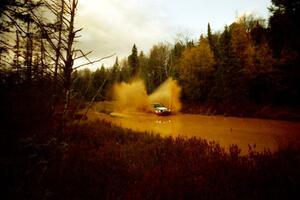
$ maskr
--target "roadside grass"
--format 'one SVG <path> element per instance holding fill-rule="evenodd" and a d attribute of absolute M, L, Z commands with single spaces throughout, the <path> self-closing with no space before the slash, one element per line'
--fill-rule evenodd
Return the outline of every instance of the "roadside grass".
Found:
<path fill-rule="evenodd" d="M 57 122 L 53 121 L 36 129 L 29 130 L 24 134 L 16 136 L 14 145 L 6 146 L 8 154 L 1 153 L 1 181 L 5 192 L 1 194 L 10 198 L 7 199 L 295 199 L 299 198 L 300 178 L 300 147 L 286 148 L 273 153 L 268 151 L 258 152 L 250 148 L 247 155 L 241 155 L 237 145 L 232 145 L 227 151 L 217 143 L 198 138 L 164 137 L 150 133 L 140 133 L 117 127 L 104 121 L 88 122 L 80 125 L 69 124 L 63 133 Z"/>

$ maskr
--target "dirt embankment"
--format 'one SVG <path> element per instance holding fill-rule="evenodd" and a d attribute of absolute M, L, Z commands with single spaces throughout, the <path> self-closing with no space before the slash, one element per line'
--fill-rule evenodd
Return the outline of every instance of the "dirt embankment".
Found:
<path fill-rule="evenodd" d="M 240 117 L 248 117 L 268 119 L 288 120 L 291 121 L 300 121 L 300 106 L 294 107 L 283 106 L 261 105 L 246 105 L 242 108 L 234 110 L 230 110 L 230 108 L 224 109 L 224 108 L 208 104 L 201 103 L 193 101 L 182 101 L 182 106 L 181 113 L 192 114 L 215 115 L 233 116 Z"/>

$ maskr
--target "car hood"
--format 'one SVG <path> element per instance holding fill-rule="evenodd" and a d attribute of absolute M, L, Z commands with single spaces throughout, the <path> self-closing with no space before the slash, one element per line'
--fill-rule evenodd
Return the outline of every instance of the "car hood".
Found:
<path fill-rule="evenodd" d="M 165 107 L 158 107 L 154 109 L 157 109 L 155 110 L 167 111 L 169 110 Z"/>

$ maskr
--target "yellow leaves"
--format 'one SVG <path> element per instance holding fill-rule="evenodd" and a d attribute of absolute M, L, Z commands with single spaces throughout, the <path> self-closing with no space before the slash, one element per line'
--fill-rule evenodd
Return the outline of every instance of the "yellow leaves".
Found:
<path fill-rule="evenodd" d="M 255 45 L 250 35 L 247 31 L 244 24 L 238 23 L 234 23 L 230 26 L 231 38 L 231 45 L 233 49 L 235 54 L 239 61 L 239 63 L 245 71 L 252 73 L 265 73 L 271 71 L 274 63 L 274 58 L 272 57 L 272 53 L 266 41 L 262 41 L 259 45 Z"/>
<path fill-rule="evenodd" d="M 231 43 L 233 48 L 236 52 L 238 54 L 243 52 L 247 49 L 250 44 L 250 42 L 248 34 L 246 31 L 246 30 L 243 25 L 235 23 L 234 23 L 230 26 L 231 38 Z"/>
<path fill-rule="evenodd" d="M 182 82 L 183 93 L 187 94 L 191 99 L 198 99 L 207 95 L 205 92 L 207 88 L 207 81 L 212 74 L 214 64 L 215 64 L 214 56 L 212 51 L 207 40 L 208 39 L 201 38 L 199 44 L 195 47 L 190 48 L 186 48 L 182 56 L 180 63 L 180 78 Z"/>
<path fill-rule="evenodd" d="M 212 52 L 208 43 L 207 39 L 201 39 L 198 46 L 191 48 L 187 48 L 183 53 L 181 60 L 181 70 L 180 68 L 181 73 L 181 77 L 184 79 L 190 77 L 199 77 L 200 74 L 203 74 L 211 72 L 213 70 L 213 66 L 215 63 L 213 52 Z"/>

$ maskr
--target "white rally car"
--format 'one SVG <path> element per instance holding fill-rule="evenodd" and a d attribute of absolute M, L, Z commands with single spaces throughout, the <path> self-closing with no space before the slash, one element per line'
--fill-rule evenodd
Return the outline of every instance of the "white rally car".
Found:
<path fill-rule="evenodd" d="M 171 110 L 163 105 L 164 104 L 159 103 L 155 103 L 154 102 L 153 107 L 155 114 L 159 115 L 160 116 L 164 116 L 169 115 L 171 114 Z"/>

